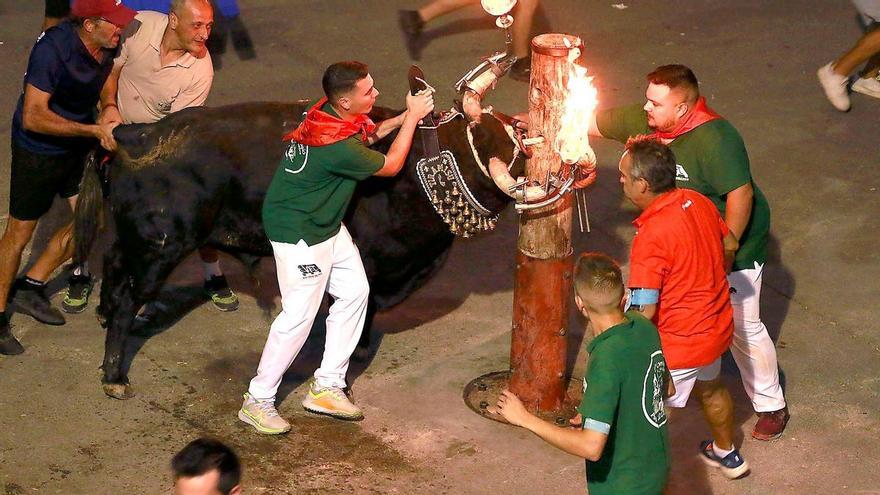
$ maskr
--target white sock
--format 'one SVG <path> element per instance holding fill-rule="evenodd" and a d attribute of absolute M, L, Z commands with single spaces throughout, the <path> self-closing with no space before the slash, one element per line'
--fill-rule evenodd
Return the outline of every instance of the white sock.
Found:
<path fill-rule="evenodd" d="M 712 449 L 714 453 L 718 458 L 722 459 L 731 453 L 734 449 L 732 448 L 728 450 L 724 450 L 719 448 L 715 442 L 713 442 L 712 447 Z"/>
<path fill-rule="evenodd" d="M 204 273 L 205 280 L 210 280 L 214 276 L 222 276 L 223 273 L 220 267 L 219 260 L 210 263 L 208 262 L 202 262 Z"/>

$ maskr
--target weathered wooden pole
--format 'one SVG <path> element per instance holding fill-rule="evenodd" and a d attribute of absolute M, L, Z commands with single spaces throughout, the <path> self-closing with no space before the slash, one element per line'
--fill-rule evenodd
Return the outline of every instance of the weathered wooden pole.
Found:
<path fill-rule="evenodd" d="M 572 195 L 567 194 L 551 205 L 540 209 L 523 211 L 520 220 L 514 294 L 509 387 L 531 411 L 546 413 L 561 410 L 568 385 L 566 373 L 567 324 L 572 274 L 572 245 L 571 241 Z M 582 41 L 578 37 L 560 34 L 543 34 L 532 39 L 531 77 L 528 97 L 529 107 L 529 137 L 543 137 L 543 144 L 532 148 L 533 154 L 526 167 L 527 178 L 544 184 L 549 174 L 558 172 L 563 163 L 552 145 L 561 126 L 572 50 L 583 51 Z"/>

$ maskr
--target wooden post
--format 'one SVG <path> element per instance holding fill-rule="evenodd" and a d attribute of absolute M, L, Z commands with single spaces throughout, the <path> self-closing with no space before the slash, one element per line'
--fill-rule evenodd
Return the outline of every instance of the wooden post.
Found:
<path fill-rule="evenodd" d="M 568 385 L 566 374 L 567 323 L 572 273 L 572 248 L 571 239 L 572 205 L 571 195 L 564 195 L 559 201 L 545 208 L 525 211 L 521 214 L 515 279 L 509 387 L 531 411 L 546 412 L 561 410 Z M 544 136 L 543 144 L 533 147 L 533 155 L 525 168 L 529 179 L 545 183 L 548 173 L 557 173 L 563 163 L 553 147 L 561 121 L 568 77 L 570 69 L 569 54 L 574 47 L 583 51 L 582 41 L 576 36 L 557 34 L 543 34 L 532 39 L 531 77 L 528 97 L 530 126 L 529 137 Z"/>

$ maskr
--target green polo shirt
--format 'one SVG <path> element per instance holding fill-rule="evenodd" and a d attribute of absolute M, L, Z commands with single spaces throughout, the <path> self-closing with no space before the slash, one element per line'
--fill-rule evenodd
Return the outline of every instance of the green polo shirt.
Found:
<path fill-rule="evenodd" d="M 365 146 L 361 134 L 324 146 L 308 146 L 291 141 L 278 167 L 267 191 L 262 210 L 263 223 L 268 238 L 273 241 L 294 244 L 302 240 L 311 246 L 331 238 L 339 232 L 343 217 L 350 202 L 358 182 L 372 176 L 384 166 L 384 155 Z M 338 117 L 330 105 L 326 103 L 321 110 Z"/>
<path fill-rule="evenodd" d="M 718 119 L 702 125 L 691 131 L 674 139 L 669 145 L 676 157 L 676 186 L 694 190 L 708 197 L 725 217 L 727 193 L 745 184 L 751 183 L 754 191 L 752 214 L 740 240 L 740 247 L 736 255 L 733 270 L 753 269 L 755 262 L 762 264 L 766 261 L 770 222 L 770 208 L 765 196 L 752 179 L 749 160 L 742 138 L 736 129 L 726 119 Z M 624 142 L 630 137 L 654 132 L 648 126 L 646 113 L 640 104 L 635 104 L 601 111 L 597 113 L 597 128 L 604 137 Z"/>
<path fill-rule="evenodd" d="M 586 473 L 589 495 L 646 495 L 661 494 L 667 480 L 670 463 L 666 416 L 663 401 L 664 379 L 666 368 L 657 328 L 638 312 L 628 311 L 625 322 L 610 328 L 593 339 L 587 347 L 589 354 L 588 370 L 584 380 L 584 397 L 578 409 L 584 419 L 583 428 L 608 434 L 608 438 L 601 456 L 597 462 L 586 461 Z"/>

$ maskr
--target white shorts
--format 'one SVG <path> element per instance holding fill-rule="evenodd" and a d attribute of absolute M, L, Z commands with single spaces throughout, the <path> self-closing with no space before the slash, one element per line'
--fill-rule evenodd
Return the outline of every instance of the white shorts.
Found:
<path fill-rule="evenodd" d="M 720 357 L 712 363 L 705 366 L 695 368 L 675 369 L 669 369 L 675 388 L 675 395 L 665 400 L 665 406 L 675 408 L 684 408 L 697 380 L 702 381 L 711 381 L 719 377 L 721 366 L 721 359 Z"/>

